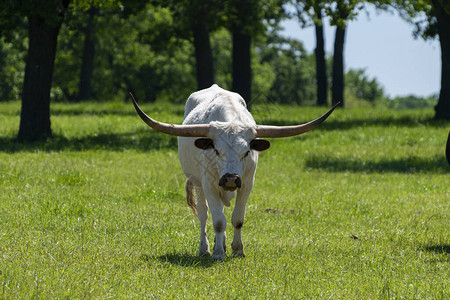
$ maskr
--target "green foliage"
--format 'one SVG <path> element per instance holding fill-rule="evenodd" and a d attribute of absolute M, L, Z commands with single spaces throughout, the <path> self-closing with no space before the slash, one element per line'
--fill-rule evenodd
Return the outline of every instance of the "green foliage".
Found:
<path fill-rule="evenodd" d="M 54 71 L 51 94 L 54 101 L 69 100 L 73 100 L 78 92 L 78 83 L 81 66 L 81 57 L 83 49 L 83 36 L 79 29 L 82 27 L 85 20 L 85 15 L 83 11 L 74 10 L 70 10 L 66 16 L 66 19 L 61 28 L 58 40 L 58 46 L 56 54 Z"/>
<path fill-rule="evenodd" d="M 195 83 L 193 48 L 190 42 L 177 33 L 180 29 L 180 21 L 174 17 L 180 13 L 163 7 L 158 7 L 148 4 L 138 11 L 121 9 L 112 2 L 96 3 L 99 7 L 99 14 L 94 17 L 94 40 L 96 45 L 92 86 L 94 99 L 127 99 L 128 92 L 132 91 L 143 101 L 153 101 L 158 98 L 180 103 L 185 101 L 186 95 L 194 91 Z M 260 100 L 268 97 L 277 102 L 284 103 L 299 103 L 301 99 L 312 99 L 313 69 L 311 58 L 304 50 L 301 43 L 293 41 L 275 42 L 271 45 L 264 45 L 266 38 L 261 36 L 254 40 L 257 45 L 252 51 L 253 82 L 252 89 Z M 70 101 L 75 99 L 78 93 L 84 37 L 83 32 L 86 28 L 89 16 L 86 10 L 90 7 L 76 2 L 67 13 L 60 32 L 51 94 L 53 101 Z M 217 83 L 225 88 L 231 88 L 231 52 L 232 46 L 230 33 L 223 28 L 211 33 L 211 38 Z M 4 70 L 14 69 L 20 71 L 11 73 L 3 72 L 4 83 L 0 89 L 6 93 L 15 90 L 13 99 L 18 99 L 21 87 L 22 61 L 27 49 L 10 49 L 8 59 L 3 61 Z M 279 47 L 268 61 L 266 57 L 270 47 Z M 264 15 L 275 17 L 276 12 L 269 13 L 270 6 L 264 6 Z M 12 97 L 4 95 L 1 99 L 5 100 Z M 132 5 L 128 0 L 124 5 Z"/>
<path fill-rule="evenodd" d="M 211 34 L 211 47 L 213 56 L 213 60 L 215 72 L 215 77 L 217 84 L 223 88 L 227 89 L 231 89 L 232 85 L 232 80 L 231 76 L 232 72 L 232 40 L 231 35 L 228 30 L 223 28 Z"/>
<path fill-rule="evenodd" d="M 123 4 L 129 4 L 127 3 L 131 1 L 129 0 L 120 0 L 122 1 L 116 0 L 71 0 L 72 4 L 72 9 L 76 10 L 85 11 L 89 10 L 91 7 L 106 8 L 116 8 L 123 7 Z M 142 2 L 144 1 L 140 1 L 138 2 Z M 138 3 L 134 3 L 132 4 L 136 4 Z"/>
<path fill-rule="evenodd" d="M 68 6 L 69 6 L 70 0 L 39 0 L 41 1 L 27 0 L 18 1 L 12 0 L 4 0 L 0 2 L 0 31 L 2 36 L 5 30 L 6 33 L 19 25 L 23 22 L 23 18 L 32 15 L 37 15 L 43 18 L 46 24 L 52 26 L 60 23 Z"/>
<path fill-rule="evenodd" d="M 273 147 L 260 155 L 255 185 L 247 205 L 243 234 L 246 258 L 232 258 L 229 248 L 225 262 L 213 263 L 210 259 L 197 256 L 199 224 L 186 204 L 184 193 L 184 177 L 178 162 L 175 138 L 152 131 L 138 118 L 131 104 L 115 103 L 52 104 L 52 121 L 55 139 L 33 145 L 19 144 L 15 139 L 20 112 L 20 102 L 0 102 L 0 298 L 10 299 L 47 298 L 121 298 L 258 299 L 448 299 L 450 295 L 449 269 L 450 237 L 448 219 L 450 214 L 448 182 L 450 171 L 444 157 L 444 148 L 450 123 L 431 121 L 433 109 L 396 111 L 379 108 L 338 110 L 318 129 L 297 137 L 271 140 Z M 325 109 L 278 105 L 262 110 L 255 104 L 257 122 L 266 117 L 279 124 L 305 122 L 322 114 Z M 144 110 L 160 121 L 179 123 L 183 116 L 183 105 L 144 104 Z M 227 224 L 228 248 L 232 240 L 233 227 Z M 209 217 L 208 236 L 213 247 L 213 228 Z M 231 208 L 225 208 L 225 214 L 230 221 L 234 200 Z"/>
<path fill-rule="evenodd" d="M 362 9 L 362 5 L 361 5 L 363 1 L 357 0 L 346 0 L 342 1 L 329 1 L 329 5 L 326 6 L 325 10 L 327 14 L 331 19 L 331 24 L 334 25 L 344 27 L 346 26 L 347 20 L 350 20 L 356 17 L 359 9 Z"/>
<path fill-rule="evenodd" d="M 19 100 L 23 83 L 24 71 L 25 67 L 24 60 L 26 46 L 25 43 L 28 40 L 24 38 L 25 34 L 23 31 L 18 30 L 13 32 L 8 40 L 0 37 L 0 101 Z"/>
<path fill-rule="evenodd" d="M 225 21 L 225 5 L 226 1 L 222 0 L 162 0 L 158 1 L 153 1 L 163 7 L 167 7 L 173 14 L 173 22 L 172 26 L 174 31 L 173 33 L 178 37 L 183 39 L 192 40 L 192 25 L 199 22 L 204 22 L 212 33 L 213 32 L 219 29 Z"/>
<path fill-rule="evenodd" d="M 389 100 L 388 99 L 386 103 L 390 108 L 397 109 L 414 109 L 421 108 L 419 109 L 428 108 L 434 108 L 436 105 L 438 101 L 438 96 L 436 95 L 426 98 L 420 97 L 413 95 L 408 95 L 410 96 L 401 97 L 397 97 L 393 99 Z"/>
<path fill-rule="evenodd" d="M 365 73 L 365 69 L 360 69 L 356 70 L 349 70 L 345 75 L 345 86 L 351 94 L 358 98 L 362 100 L 366 100 L 372 102 L 382 99 L 384 97 L 384 93 L 383 89 L 380 84 L 375 78 L 369 79 Z"/>
<path fill-rule="evenodd" d="M 153 101 L 157 98 L 169 99 L 175 102 L 180 102 L 190 92 L 195 84 L 195 79 L 193 67 L 192 46 L 187 41 L 177 40 L 168 32 L 173 21 L 171 12 L 166 8 L 157 8 L 147 4 L 145 9 L 134 15 L 123 15 L 115 9 L 100 9 L 100 15 L 95 18 L 96 27 L 95 38 L 97 44 L 93 82 L 94 98 L 99 99 L 125 99 L 129 91 L 133 91 L 145 101 Z M 63 27 L 60 37 L 59 49 L 56 64 L 54 90 L 61 90 L 65 99 L 72 99 L 76 94 L 78 86 L 78 76 L 81 63 L 82 41 L 78 32 L 88 15 L 81 13 L 70 14 L 68 24 Z"/>
<path fill-rule="evenodd" d="M 438 27 L 435 11 L 432 4 L 432 0 L 415 0 L 411 1 L 405 0 L 395 0 L 392 4 L 397 10 L 402 17 L 407 21 L 415 25 L 415 29 L 413 33 L 415 37 L 420 37 L 424 39 L 434 39 L 438 37 Z M 437 0 L 442 6 L 447 13 L 450 14 L 450 2 L 446 0 Z"/>
<path fill-rule="evenodd" d="M 269 64 L 272 67 L 275 78 L 267 95 L 271 102 L 280 103 L 289 103 L 304 104 L 315 100 L 316 92 L 314 84 L 315 78 L 315 67 L 314 56 L 305 51 L 301 42 L 294 40 L 284 38 L 273 33 L 266 42 L 259 46 L 259 50 L 261 57 L 261 62 Z"/>
<path fill-rule="evenodd" d="M 317 18 L 317 12 L 323 10 L 326 6 L 326 2 L 317 0 L 294 0 L 292 2 L 295 12 L 291 13 L 297 17 L 302 27 L 307 27 L 317 23 L 318 24 L 323 21 Z"/>
<path fill-rule="evenodd" d="M 284 4 L 289 1 L 283 0 L 268 0 L 270 1 L 254 0 L 243 1 L 237 0 L 225 0 L 225 7 L 227 26 L 228 29 L 237 28 L 243 28 L 244 33 L 254 37 L 260 34 L 264 34 L 269 26 L 276 26 L 281 19 L 285 17 Z"/>

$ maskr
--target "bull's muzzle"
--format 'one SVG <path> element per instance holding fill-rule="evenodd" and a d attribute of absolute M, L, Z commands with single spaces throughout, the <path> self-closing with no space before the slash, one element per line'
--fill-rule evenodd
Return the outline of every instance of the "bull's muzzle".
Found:
<path fill-rule="evenodd" d="M 229 191 L 233 191 L 237 189 L 237 188 L 241 188 L 241 180 L 239 176 L 239 175 L 227 173 L 220 178 L 219 182 L 219 186 L 221 186 L 224 190 Z"/>

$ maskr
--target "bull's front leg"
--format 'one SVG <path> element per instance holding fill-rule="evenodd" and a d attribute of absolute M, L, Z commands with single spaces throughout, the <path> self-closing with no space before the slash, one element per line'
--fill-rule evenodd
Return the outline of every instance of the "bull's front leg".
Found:
<path fill-rule="evenodd" d="M 205 193 L 206 199 L 210 209 L 215 233 L 215 243 L 212 257 L 212 260 L 225 260 L 226 245 L 226 236 L 225 232 L 227 223 L 224 213 L 223 214 L 224 205 L 222 201 L 218 192 L 210 188 L 206 188 Z"/>
<path fill-rule="evenodd" d="M 250 194 L 252 185 L 247 184 L 243 186 L 243 188 L 238 191 L 236 198 L 236 202 L 235 207 L 233 211 L 231 221 L 234 228 L 234 235 L 232 244 L 231 244 L 234 257 L 235 256 L 240 256 L 245 257 L 241 234 L 241 230 L 244 223 L 245 213 L 246 206 L 247 200 Z"/>
<path fill-rule="evenodd" d="M 214 205 L 210 202 L 210 207 L 213 223 L 215 234 L 215 241 L 213 253 L 212 260 L 225 260 L 226 244 L 226 236 L 225 229 L 226 231 L 227 222 L 223 212 L 224 204 L 218 201 L 214 201 Z"/>
<path fill-rule="evenodd" d="M 211 255 L 209 243 L 207 237 L 206 224 L 208 216 L 208 205 L 203 191 L 202 188 L 200 188 L 196 187 L 196 192 L 198 201 L 197 202 L 197 210 L 200 223 L 200 236 L 199 251 L 199 255 L 207 255 L 207 256 Z"/>

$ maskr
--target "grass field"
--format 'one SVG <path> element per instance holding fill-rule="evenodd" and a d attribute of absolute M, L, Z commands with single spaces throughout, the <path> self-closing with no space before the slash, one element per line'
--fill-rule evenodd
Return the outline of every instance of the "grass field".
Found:
<path fill-rule="evenodd" d="M 209 258 L 197 257 L 199 225 L 184 199 L 184 177 L 178 162 L 176 139 L 153 131 L 137 117 L 131 103 L 52 104 L 52 126 L 55 138 L 45 143 L 23 145 L 14 141 L 18 130 L 20 103 L 0 103 L 0 299 L 37 298 L 163 298 L 253 299 L 276 298 L 299 299 L 450 299 L 450 169 L 444 157 L 444 149 L 450 122 L 431 122 L 432 110 L 392 111 L 383 108 L 338 110 L 318 129 L 297 137 L 271 140 L 273 147 L 260 155 L 255 186 L 248 203 L 243 235 L 246 258 L 232 258 L 230 247 L 225 262 L 212 262 Z M 259 123 L 290 124 L 307 121 L 321 115 L 326 109 L 254 105 L 254 115 Z M 144 110 L 160 121 L 179 123 L 182 119 L 183 106 L 143 104 Z M 227 235 L 229 244 L 234 231 L 230 223 L 231 208 L 225 208 L 228 222 Z M 213 231 L 210 218 L 209 237 L 213 242 Z"/>

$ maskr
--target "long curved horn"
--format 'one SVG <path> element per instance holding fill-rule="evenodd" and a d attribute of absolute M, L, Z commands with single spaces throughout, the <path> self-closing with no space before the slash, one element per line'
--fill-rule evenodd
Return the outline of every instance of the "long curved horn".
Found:
<path fill-rule="evenodd" d="M 130 94 L 131 98 L 136 111 L 140 117 L 147 125 L 156 130 L 170 135 L 186 137 L 206 137 L 208 133 L 210 128 L 210 124 L 186 125 L 177 125 L 164 123 L 154 120 L 144 113 L 138 105 L 131 92 Z"/>
<path fill-rule="evenodd" d="M 258 125 L 256 127 L 257 137 L 274 138 L 288 137 L 298 135 L 309 131 L 315 128 L 321 124 L 333 111 L 340 103 L 339 102 L 331 108 L 326 114 L 317 119 L 304 124 L 299 125 L 287 126 L 280 126 Z"/>

